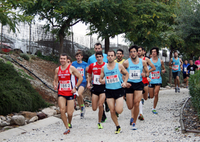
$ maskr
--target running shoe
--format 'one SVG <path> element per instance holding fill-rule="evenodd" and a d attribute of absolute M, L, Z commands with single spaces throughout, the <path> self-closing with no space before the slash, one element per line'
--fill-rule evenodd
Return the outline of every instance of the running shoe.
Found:
<path fill-rule="evenodd" d="M 175 93 L 177 93 L 177 88 L 175 88 Z"/>
<path fill-rule="evenodd" d="M 132 125 L 132 130 L 137 130 L 136 124 L 134 122 Z"/>
<path fill-rule="evenodd" d="M 178 88 L 178 93 L 180 93 L 180 88 Z"/>
<path fill-rule="evenodd" d="M 131 126 L 134 120 L 132 117 L 130 120 L 130 124 Z"/>
<path fill-rule="evenodd" d="M 144 99 L 142 97 L 141 102 L 142 100 L 142 105 L 144 105 Z"/>
<path fill-rule="evenodd" d="M 68 123 L 69 128 L 72 128 L 72 124 L 70 124 Z"/>
<path fill-rule="evenodd" d="M 66 130 L 63 134 L 65 135 L 70 133 L 70 129 L 66 129 Z"/>
<path fill-rule="evenodd" d="M 101 123 L 98 123 L 98 129 L 103 129 L 103 125 L 102 127 Z"/>
<path fill-rule="evenodd" d="M 81 119 L 84 118 L 85 113 L 86 109 L 85 111 L 85 106 L 81 107 L 81 114 L 80 115 Z"/>
<path fill-rule="evenodd" d="M 111 111 L 110 110 L 107 103 L 105 101 L 105 111 L 107 112 Z"/>
<path fill-rule="evenodd" d="M 143 115 L 141 113 L 138 118 L 139 120 L 143 121 L 144 119 Z"/>
<path fill-rule="evenodd" d="M 107 117 L 103 117 L 101 121 L 101 123 L 104 123 L 107 119 Z"/>
<path fill-rule="evenodd" d="M 116 116 L 119 117 L 119 115 L 116 111 Z"/>
<path fill-rule="evenodd" d="M 116 128 L 115 134 L 118 134 L 122 132 L 121 128 Z"/>
<path fill-rule="evenodd" d="M 155 109 L 151 111 L 154 113 L 152 114 L 158 114 Z"/>

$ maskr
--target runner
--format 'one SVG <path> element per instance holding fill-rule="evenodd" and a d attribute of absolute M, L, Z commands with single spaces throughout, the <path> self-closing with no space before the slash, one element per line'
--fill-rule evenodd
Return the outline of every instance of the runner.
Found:
<path fill-rule="evenodd" d="M 101 69 L 105 64 L 105 62 L 103 62 L 103 55 L 102 51 L 99 51 L 95 53 L 97 61 L 97 62 L 90 64 L 88 71 L 88 79 L 87 88 L 90 88 L 90 83 L 92 78 L 93 84 L 93 88 L 91 89 L 92 97 L 92 107 L 93 111 L 96 111 L 99 106 L 98 123 L 98 129 L 103 129 L 103 126 L 101 125 L 101 121 L 103 113 L 103 104 L 105 100 L 105 79 L 103 84 L 102 85 L 99 81 L 99 78 L 101 73 Z"/>
<path fill-rule="evenodd" d="M 123 64 L 124 66 L 127 70 L 129 74 L 129 77 L 127 85 L 126 94 L 126 100 L 127 106 L 131 111 L 134 106 L 134 119 L 132 124 L 133 128 L 131 129 L 135 130 L 137 129 L 136 126 L 136 121 L 138 116 L 139 110 L 139 104 L 142 98 L 142 93 L 144 86 L 142 82 L 142 76 L 145 77 L 149 76 L 149 74 L 146 61 L 143 60 L 138 57 L 138 46 L 134 45 L 129 48 L 129 53 L 131 57 L 125 61 L 124 62 Z M 143 73 L 143 69 L 144 69 L 146 73 Z"/>
<path fill-rule="evenodd" d="M 72 117 L 74 109 L 74 98 L 73 93 L 75 93 L 81 83 L 83 79 L 81 75 L 76 68 L 75 68 L 69 64 L 68 65 L 67 58 L 67 54 L 64 53 L 60 55 L 60 64 L 62 65 L 55 69 L 55 72 L 53 84 L 55 90 L 58 90 L 58 103 L 60 110 L 61 114 L 61 118 L 66 128 L 66 131 L 62 134 L 68 134 L 70 131 L 68 124 L 70 124 L 71 126 Z M 75 88 L 72 89 L 71 80 L 71 75 L 75 75 L 78 79 L 78 81 Z M 68 120 L 65 113 L 66 112 L 65 108 L 67 102 L 67 110 Z"/>
<path fill-rule="evenodd" d="M 122 89 L 122 87 L 125 88 L 127 83 L 128 77 L 129 76 L 127 71 L 126 70 L 123 66 L 124 65 L 119 64 L 114 61 L 116 57 L 115 51 L 111 50 L 112 51 L 108 51 L 107 60 L 108 58 L 108 64 L 106 64 L 103 68 L 102 66 L 100 78 L 99 80 L 102 84 L 105 83 L 106 91 L 106 97 L 107 103 L 110 109 L 111 117 L 116 126 L 116 129 L 115 134 L 122 132 L 121 129 L 120 125 L 119 125 L 116 113 L 121 114 L 123 110 L 123 97 L 125 94 L 124 89 Z M 122 74 L 126 75 L 123 83 Z M 105 76 L 106 80 L 102 78 L 104 78 Z"/>
<path fill-rule="evenodd" d="M 190 60 L 190 64 L 187 68 L 186 74 L 190 77 L 190 75 L 193 75 L 194 74 L 197 69 L 198 71 L 198 66 L 197 66 L 193 64 L 193 60 L 191 58 Z"/>
<path fill-rule="evenodd" d="M 199 66 L 198 67 L 198 70 L 200 70 L 200 57 L 199 55 L 199 59 L 195 61 L 195 65 Z"/>
<path fill-rule="evenodd" d="M 88 71 L 89 65 L 98 61 L 97 60 L 94 53 L 93 55 L 89 57 L 87 66 L 86 71 Z M 99 51 L 102 51 L 102 47 L 101 43 L 96 43 L 94 47 L 94 49 L 95 53 Z M 103 62 L 107 63 L 108 62 L 107 58 L 107 54 L 104 54 L 103 52 Z M 107 118 L 105 114 L 105 111 L 103 111 L 102 121 L 100 122 L 105 122 Z M 105 103 L 105 109 L 107 113 L 109 110 L 109 108 L 106 102 Z"/>
<path fill-rule="evenodd" d="M 87 84 L 86 77 L 85 78 L 85 73 L 87 65 L 87 63 L 83 61 L 82 62 L 83 57 L 83 53 L 81 51 L 77 51 L 79 52 L 76 52 L 75 56 L 77 61 L 75 61 L 71 64 L 76 68 L 77 68 L 77 69 L 82 76 L 83 78 L 83 80 L 78 89 L 78 93 L 79 97 L 78 95 L 77 98 L 79 106 L 81 112 L 80 117 L 83 118 L 84 118 L 85 110 L 84 102 L 83 99 L 83 95 L 82 95 Z"/>
<path fill-rule="evenodd" d="M 114 61 L 120 64 L 124 64 L 122 63 L 126 60 L 122 58 L 125 56 L 124 55 L 124 51 L 122 49 L 118 49 L 116 55 L 117 59 Z"/>
<path fill-rule="evenodd" d="M 150 60 L 156 68 L 156 70 L 150 73 L 150 77 L 151 81 L 149 83 L 149 92 L 150 98 L 154 98 L 153 108 L 152 110 L 153 114 L 157 114 L 156 110 L 155 109 L 157 105 L 158 101 L 158 96 L 160 88 L 161 84 L 162 86 L 161 68 L 162 66 L 162 73 L 165 73 L 165 69 L 164 62 L 159 58 L 158 57 L 159 53 L 159 49 L 157 47 L 153 47 L 150 51 L 152 55 L 152 58 Z M 150 69 L 151 71 L 151 66 Z"/>
<path fill-rule="evenodd" d="M 187 67 L 190 65 L 187 60 L 185 60 L 183 66 L 183 77 L 184 81 L 186 84 L 186 88 L 188 88 L 188 83 L 189 75 L 187 73 L 186 75 Z"/>
<path fill-rule="evenodd" d="M 179 91 L 177 92 L 180 93 L 180 81 L 179 79 L 180 73 L 182 69 L 182 62 L 181 58 L 178 58 L 178 53 L 176 50 L 174 53 L 174 57 L 172 58 L 171 59 L 169 63 L 169 67 L 172 69 L 173 79 L 174 77 L 175 88 L 175 92 Z M 177 86 L 178 84 L 178 88 Z"/>
<path fill-rule="evenodd" d="M 143 112 L 142 108 L 142 104 L 144 104 L 144 100 L 147 100 L 148 98 L 148 87 L 150 79 L 149 77 L 142 77 L 143 80 L 142 81 L 144 85 L 143 95 L 143 99 L 140 101 L 139 110 L 139 115 L 138 119 L 140 120 L 144 120 Z M 149 71 L 149 73 L 155 70 L 156 69 L 154 65 L 152 63 L 149 58 L 145 57 L 145 53 L 146 53 L 144 48 L 143 47 L 139 47 L 138 50 L 138 57 L 141 59 L 146 61 L 148 69 L 149 69 L 150 66 L 151 68 Z M 132 112 L 132 117 L 130 121 L 130 125 L 132 123 L 133 119 L 133 109 Z"/>

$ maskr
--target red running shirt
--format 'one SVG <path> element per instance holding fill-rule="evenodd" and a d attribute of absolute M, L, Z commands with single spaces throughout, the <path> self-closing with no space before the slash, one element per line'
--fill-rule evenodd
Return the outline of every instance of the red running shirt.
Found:
<path fill-rule="evenodd" d="M 142 79 L 143 84 L 149 84 L 148 79 L 147 81 L 147 77 L 142 77 L 143 81 Z M 145 60 L 145 57 L 142 59 Z"/>
<path fill-rule="evenodd" d="M 93 79 L 92 77 L 93 83 L 93 84 L 97 85 L 101 85 L 101 83 L 99 81 L 100 76 L 101 72 L 101 68 L 105 65 L 105 63 L 104 61 L 102 65 L 100 65 L 96 62 L 89 65 L 88 73 L 91 74 L 92 74 Z"/>
<path fill-rule="evenodd" d="M 67 65 L 69 66 L 64 70 L 61 69 L 61 66 L 59 66 L 58 75 L 59 86 L 58 89 L 58 94 L 64 96 L 72 96 L 73 94 L 71 93 L 72 89 L 71 76 L 70 70 L 69 70 L 71 65 Z"/>

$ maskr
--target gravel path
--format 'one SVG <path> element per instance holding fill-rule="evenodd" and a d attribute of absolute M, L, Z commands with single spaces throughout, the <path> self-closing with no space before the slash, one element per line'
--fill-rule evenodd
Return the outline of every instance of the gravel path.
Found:
<path fill-rule="evenodd" d="M 152 107 L 153 99 L 150 99 L 144 102 L 143 110 L 145 121 L 137 121 L 137 126 L 138 130 L 134 131 L 131 128 L 129 124 L 130 118 L 130 110 L 127 109 L 125 102 L 124 103 L 124 109 L 123 113 L 119 116 L 119 123 L 121 126 L 123 132 L 118 135 L 114 134 L 116 128 L 110 117 L 110 113 L 106 113 L 108 119 L 103 125 L 104 129 L 97 129 L 97 111 L 93 112 L 91 108 L 87 108 L 85 119 L 80 119 L 79 115 L 74 117 L 72 123 L 73 127 L 69 135 L 63 135 L 65 128 L 61 120 L 58 123 L 52 124 L 42 128 L 36 129 L 30 132 L 13 137 L 5 141 L 18 142 L 26 141 L 29 142 L 48 142 L 52 141 L 59 142 L 57 141 L 84 142 L 106 142 L 137 141 L 171 141 L 200 141 L 200 135 L 191 133 L 182 134 L 179 121 L 180 117 L 179 116 L 180 109 L 184 101 L 188 97 L 189 97 L 187 89 L 181 89 L 181 93 L 174 93 L 174 90 L 164 90 L 160 91 L 158 104 L 157 109 L 158 115 L 154 115 L 151 111 Z"/>

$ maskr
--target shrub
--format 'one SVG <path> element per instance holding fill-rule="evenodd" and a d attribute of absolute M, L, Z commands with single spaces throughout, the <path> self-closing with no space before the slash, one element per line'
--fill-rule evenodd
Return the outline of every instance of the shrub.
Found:
<path fill-rule="evenodd" d="M 200 70 L 198 71 L 193 75 L 190 75 L 189 82 L 189 90 L 191 98 L 191 101 L 194 108 L 197 112 L 200 119 L 200 92 L 199 94 L 200 90 Z"/>
<path fill-rule="evenodd" d="M 15 67 L 6 64 L 1 61 L 0 62 L 0 92 L 1 96 L 0 103 L 0 114 L 5 115 L 6 115 L 13 112 L 26 111 L 36 111 L 41 108 L 49 106 L 49 104 L 45 102 L 39 94 L 31 85 L 29 81 L 24 78 L 22 78 L 14 68 Z"/>
<path fill-rule="evenodd" d="M 29 61 L 30 57 L 29 58 L 28 54 L 20 53 L 20 56 L 26 60 Z"/>

